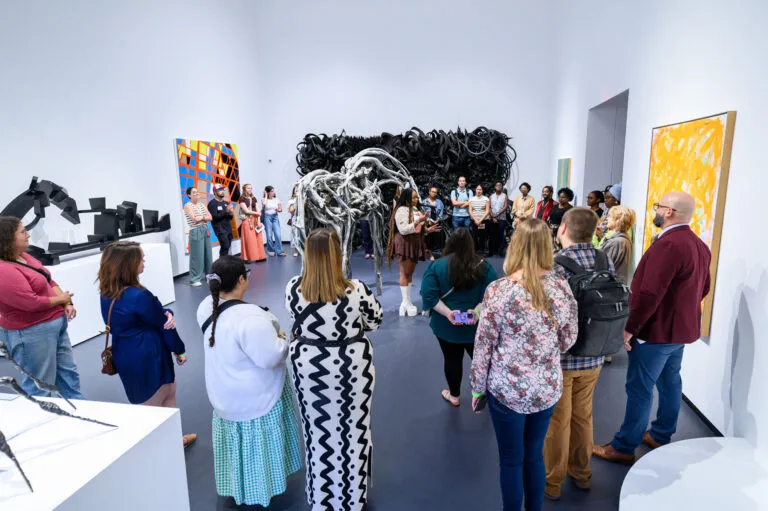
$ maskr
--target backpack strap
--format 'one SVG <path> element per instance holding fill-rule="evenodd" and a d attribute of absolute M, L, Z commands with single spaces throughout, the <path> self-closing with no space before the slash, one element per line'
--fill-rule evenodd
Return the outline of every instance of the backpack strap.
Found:
<path fill-rule="evenodd" d="M 556 263 L 564 267 L 565 269 L 574 274 L 581 274 L 588 273 L 584 268 L 573 259 L 569 257 L 563 255 L 559 255 L 554 258 Z"/>
<path fill-rule="evenodd" d="M 219 315 L 223 314 L 223 312 L 232 307 L 237 305 L 247 303 L 240 300 L 227 300 L 225 303 L 219 306 L 218 311 Z M 213 321 L 213 313 L 206 320 L 201 327 L 202 332 L 204 333 Z"/>
<path fill-rule="evenodd" d="M 594 272 L 602 272 L 609 271 L 609 267 L 607 255 L 601 250 L 595 250 L 595 267 Z"/>

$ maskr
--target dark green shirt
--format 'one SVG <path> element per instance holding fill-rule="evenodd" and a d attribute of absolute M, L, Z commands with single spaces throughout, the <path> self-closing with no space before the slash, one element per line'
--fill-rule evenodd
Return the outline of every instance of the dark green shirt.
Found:
<path fill-rule="evenodd" d="M 448 257 L 433 262 L 428 266 L 422 279 L 421 288 L 422 303 L 424 310 L 429 310 L 436 306 L 441 297 L 449 291 L 452 286 L 449 275 Z M 484 261 L 481 267 L 482 278 L 473 288 L 453 292 L 442 300 L 449 309 L 465 312 L 476 307 L 482 302 L 487 286 L 498 278 L 498 274 L 488 262 Z M 436 337 L 448 342 L 461 343 L 470 343 L 474 342 L 477 325 L 467 325 L 455 326 L 451 324 L 447 318 L 432 310 L 430 325 Z"/>

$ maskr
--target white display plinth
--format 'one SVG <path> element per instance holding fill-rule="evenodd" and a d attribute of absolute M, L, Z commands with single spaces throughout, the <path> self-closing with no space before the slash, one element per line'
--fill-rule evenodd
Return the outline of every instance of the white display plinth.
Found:
<path fill-rule="evenodd" d="M 77 317 L 69 324 L 68 331 L 72 346 L 99 335 L 104 329 L 105 324 L 102 318 L 97 278 L 101 257 L 100 253 L 76 259 L 68 260 L 56 265 L 46 267 L 63 290 L 74 293 L 73 302 L 77 310 Z M 140 276 L 140 283 L 158 297 L 162 304 L 166 305 L 175 301 L 175 294 L 169 244 L 165 243 L 141 243 L 144 252 L 145 266 L 144 271 Z"/>
<path fill-rule="evenodd" d="M 0 453 L 0 510 L 56 511 L 181 511 L 190 510 L 183 448 L 179 409 L 83 401 L 75 401 L 78 410 L 73 411 L 62 399 L 48 399 L 66 410 L 79 415 L 118 425 L 116 429 L 58 416 L 42 411 L 37 405 L 21 398 L 10 401 L 0 401 L 0 426 L 33 487 L 33 494 L 29 491 L 20 473 L 8 458 Z"/>
<path fill-rule="evenodd" d="M 627 475 L 621 490 L 619 511 L 678 511 L 685 509 L 700 511 L 747 510 L 768 510 L 768 461 L 755 450 L 746 440 L 738 438 L 701 438 L 676 442 L 650 452 L 637 461 Z"/>

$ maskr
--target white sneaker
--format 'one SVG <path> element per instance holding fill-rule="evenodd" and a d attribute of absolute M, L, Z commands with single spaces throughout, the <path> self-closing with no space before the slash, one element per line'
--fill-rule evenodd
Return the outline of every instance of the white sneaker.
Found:
<path fill-rule="evenodd" d="M 300 254 L 296 251 L 293 252 L 293 257 L 298 257 L 299 255 Z"/>
<path fill-rule="evenodd" d="M 195 287 L 201 287 L 202 285 L 203 284 L 199 281 L 195 282 L 191 282 L 190 285 L 190 286 Z"/>
<path fill-rule="evenodd" d="M 399 310 L 399 316 L 404 317 L 408 315 L 408 305 L 405 303 L 401 303 Z"/>
<path fill-rule="evenodd" d="M 407 305 L 406 312 L 407 312 L 407 316 L 411 317 L 419 315 L 418 314 L 418 310 L 416 306 L 411 303 Z"/>

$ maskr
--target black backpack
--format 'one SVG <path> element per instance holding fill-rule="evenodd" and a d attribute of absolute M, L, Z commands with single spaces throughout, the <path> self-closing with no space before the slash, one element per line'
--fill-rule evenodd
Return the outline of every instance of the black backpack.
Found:
<path fill-rule="evenodd" d="M 578 305 L 578 337 L 573 347 L 569 350 L 569 354 L 577 356 L 597 356 L 610 355 L 619 351 L 623 345 L 623 334 L 629 313 L 629 289 L 610 273 L 607 256 L 598 250 L 596 254 L 594 271 L 587 271 L 573 259 L 560 255 L 554 261 L 572 273 L 568 281 Z"/>

